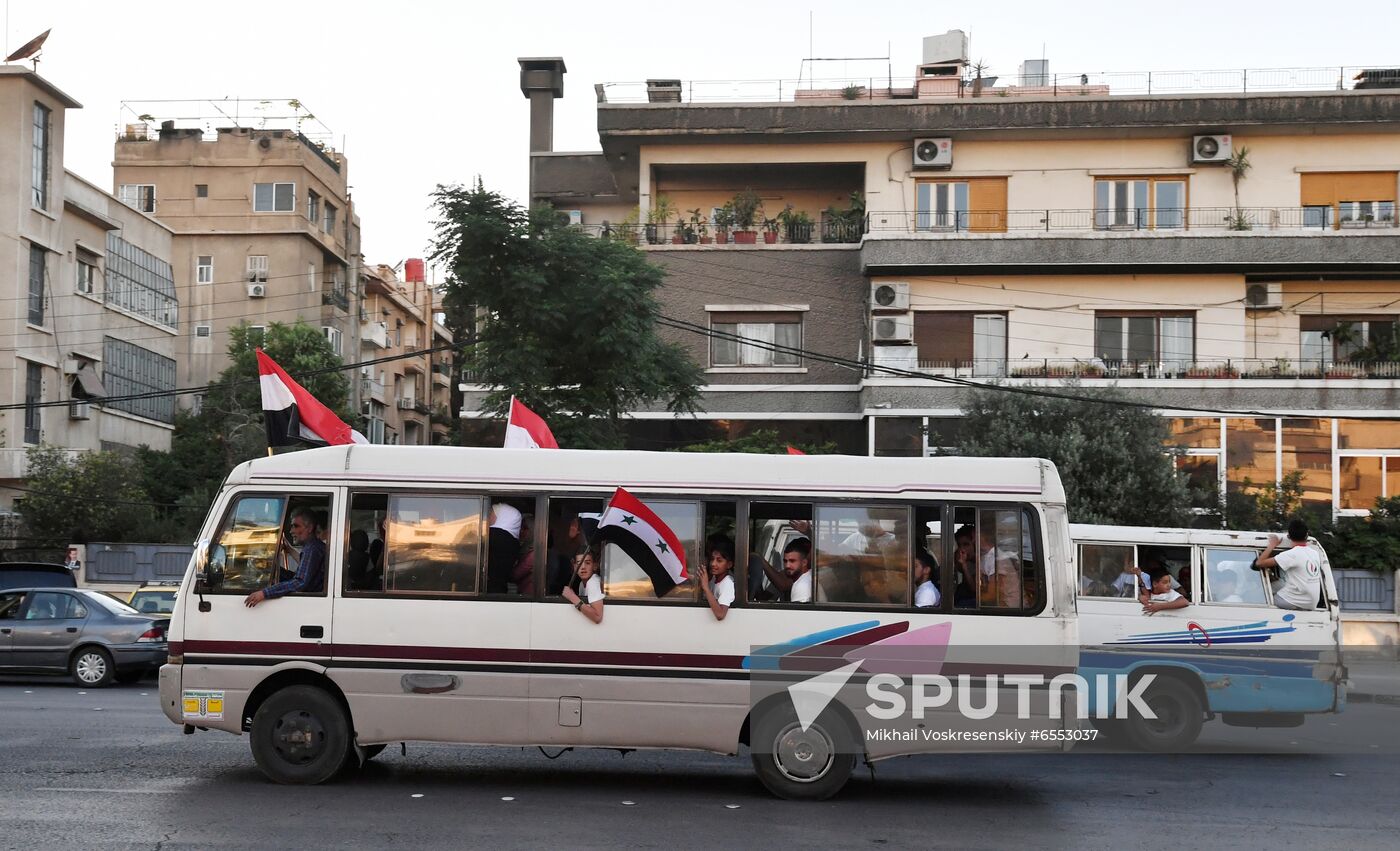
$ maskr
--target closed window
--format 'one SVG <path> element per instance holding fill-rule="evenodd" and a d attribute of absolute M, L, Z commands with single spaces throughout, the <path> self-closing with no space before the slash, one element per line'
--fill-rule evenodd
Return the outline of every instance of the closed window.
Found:
<path fill-rule="evenodd" d="M 1082 544 L 1080 548 L 1080 573 L 1078 594 L 1082 597 L 1106 597 L 1136 602 L 1141 592 L 1147 588 L 1136 571 L 1136 548 L 1132 545 L 1100 544 Z"/>
<path fill-rule="evenodd" d="M 1134 363 L 1161 363 L 1173 369 L 1182 369 L 1194 360 L 1194 317 L 1186 314 L 1114 314 L 1098 313 L 1095 318 L 1095 356 L 1109 364 Z"/>
<path fill-rule="evenodd" d="M 111 232 L 107 238 L 107 253 L 105 302 L 122 308 L 154 322 L 171 327 L 177 325 L 178 309 L 172 267 L 168 262 Z"/>
<path fill-rule="evenodd" d="M 920 181 L 916 185 L 916 229 L 921 230 L 939 230 L 985 232 L 1001 232 L 1007 229 L 1007 179 L 1003 177 L 984 177 L 959 180 Z"/>
<path fill-rule="evenodd" d="M 170 392 L 175 389 L 175 360 L 126 341 L 107 336 L 104 340 L 103 386 L 112 397 L 137 395 L 145 398 L 114 399 L 104 403 L 112 408 L 167 423 L 174 423 L 174 397 L 170 395 L 144 395 Z"/>
<path fill-rule="evenodd" d="M 673 587 L 662 599 L 669 601 L 695 601 L 697 590 L 693 578 L 697 570 L 705 569 L 700 550 L 701 511 L 699 503 L 687 501 L 666 501 L 646 499 L 645 504 L 673 531 L 683 547 L 687 571 L 691 578 Z M 603 551 L 602 578 L 606 597 L 619 599 L 630 598 L 656 600 L 655 589 L 652 581 L 643 568 L 616 544 L 607 544 Z"/>
<path fill-rule="evenodd" d="M 1385 360 L 1391 356 L 1400 340 L 1400 324 L 1395 316 L 1333 315 L 1305 315 L 1300 318 L 1300 357 L 1303 368 L 1330 365 L 1335 362 Z"/>
<path fill-rule="evenodd" d="M 1179 178 L 1120 178 L 1095 180 L 1095 227 L 1099 229 L 1140 229 L 1153 228 L 1164 229 L 1185 227 L 1186 221 L 1186 182 Z"/>
<path fill-rule="evenodd" d="M 816 507 L 814 564 L 817 602 L 868 605 L 910 605 L 911 552 L 908 508 L 903 507 L 870 505 L 834 505 Z"/>
<path fill-rule="evenodd" d="M 960 506 L 953 509 L 955 531 L 954 554 L 955 609 L 1028 610 L 1038 608 L 1043 572 L 1041 568 L 1040 552 L 1030 512 L 1024 509 Z"/>
<path fill-rule="evenodd" d="M 295 206 L 296 190 L 295 183 L 256 183 L 254 187 L 254 212 L 294 212 Z"/>
<path fill-rule="evenodd" d="M 195 184 L 195 192 L 196 198 L 207 198 L 209 194 L 208 185 L 206 184 Z"/>
<path fill-rule="evenodd" d="M 322 222 L 324 232 L 330 235 L 334 231 L 337 220 L 337 208 L 328 202 L 324 204 L 324 213 Z"/>
<path fill-rule="evenodd" d="M 29 255 L 28 280 L 28 323 L 42 327 L 45 317 L 45 280 L 47 273 L 47 251 L 39 245 L 31 244 Z"/>
<path fill-rule="evenodd" d="M 438 494 L 434 495 L 394 495 L 389 498 L 385 532 L 387 536 L 384 566 L 387 593 L 395 594 L 476 594 L 480 591 L 481 546 L 484 529 L 483 498 L 475 496 Z"/>
<path fill-rule="evenodd" d="M 711 338 L 711 352 L 710 363 L 712 367 L 795 367 L 801 364 L 800 350 L 802 345 L 802 314 L 797 312 L 716 312 L 711 314 L 711 327 L 715 333 Z"/>
<path fill-rule="evenodd" d="M 1211 603 L 1264 605 L 1268 603 L 1260 572 L 1252 570 L 1250 566 L 1258 553 L 1254 551 L 1208 548 L 1206 552 L 1205 579 L 1207 585 L 1205 600 Z"/>
<path fill-rule="evenodd" d="M 119 186 L 118 198 L 123 203 L 142 212 L 149 213 L 155 213 L 155 186 L 147 184 L 125 184 Z"/>
<path fill-rule="evenodd" d="M 1305 225 L 1311 227 L 1354 228 L 1395 226 L 1395 208 L 1397 187 L 1395 170 L 1371 172 L 1325 172 L 1305 173 L 1300 175 L 1301 203 L 1305 210 Z"/>
<path fill-rule="evenodd" d="M 213 282 L 213 260 L 212 256 L 205 255 L 197 257 L 197 271 L 196 280 L 198 284 L 209 284 Z"/>
<path fill-rule="evenodd" d="M 76 292 L 89 295 L 94 293 L 97 268 L 94 265 L 82 260 L 78 260 L 76 266 L 76 275 L 75 288 Z"/>
<path fill-rule="evenodd" d="M 52 137 L 51 110 L 36 101 L 33 105 L 32 128 L 32 187 L 31 204 L 37 208 L 47 210 L 49 205 L 49 186 L 50 182 Z"/>
<path fill-rule="evenodd" d="M 918 183 L 918 230 L 966 229 L 969 206 L 969 184 L 965 182 Z"/>
<path fill-rule="evenodd" d="M 40 443 L 42 438 L 41 423 L 41 409 L 38 405 L 42 402 L 43 388 L 43 369 L 41 365 L 33 362 L 26 362 L 24 433 L 24 443 L 33 445 Z"/>
<path fill-rule="evenodd" d="M 269 275 L 268 255 L 249 255 L 247 258 L 247 269 L 248 281 L 251 283 L 266 283 Z"/>
<path fill-rule="evenodd" d="M 976 377 L 996 377 L 1006 375 L 1007 319 L 1004 314 L 994 313 L 920 311 L 914 314 L 914 339 L 921 367 L 936 369 L 954 369 L 971 367 Z"/>
<path fill-rule="evenodd" d="M 1395 222 L 1395 202 L 1385 200 L 1366 200 L 1364 201 L 1341 201 L 1338 205 L 1339 220 L 1342 227 L 1393 226 Z"/>
<path fill-rule="evenodd" d="M 314 190 L 308 190 L 307 213 L 307 219 L 313 223 L 319 223 L 321 214 L 320 197 Z"/>
<path fill-rule="evenodd" d="M 303 509 L 309 510 L 321 521 L 328 517 L 332 499 L 327 495 L 274 493 L 258 493 L 238 496 L 228 512 L 210 548 L 203 593 L 245 594 L 294 578 L 304 551 L 304 546 L 291 547 L 293 518 Z M 308 564 L 312 582 L 303 593 L 325 595 L 327 568 L 324 545 L 319 546 L 323 559 L 318 571 Z"/>

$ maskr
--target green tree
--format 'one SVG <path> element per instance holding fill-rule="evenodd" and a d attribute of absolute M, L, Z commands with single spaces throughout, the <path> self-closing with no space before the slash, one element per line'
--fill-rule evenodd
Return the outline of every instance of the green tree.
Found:
<path fill-rule="evenodd" d="M 1354 568 L 1381 571 L 1400 569 L 1400 495 L 1378 499 L 1369 517 L 1344 517 L 1338 519 L 1332 529 L 1316 534 L 1328 554 L 1333 569 Z"/>
<path fill-rule="evenodd" d="M 836 449 L 835 443 L 827 442 L 818 444 L 806 443 L 795 443 L 782 439 L 775 429 L 759 429 L 735 439 L 716 439 L 688 445 L 680 448 L 680 451 L 714 453 L 727 452 L 761 454 L 786 454 L 788 446 L 793 446 L 806 454 L 833 454 Z"/>
<path fill-rule="evenodd" d="M 635 248 L 621 241 L 596 239 L 561 224 L 550 208 L 528 212 L 478 183 L 474 187 L 440 186 L 433 195 L 438 214 L 432 256 L 450 269 L 443 299 L 448 325 L 459 341 L 475 340 L 459 352 L 460 360 L 492 389 L 482 404 L 485 411 L 504 416 L 512 394 L 545 419 L 562 446 L 573 448 L 612 448 L 624 445 L 624 413 L 660 401 L 672 412 L 693 412 L 697 404 L 702 371 L 680 346 L 662 341 L 654 329 L 658 310 L 653 294 L 662 283 L 664 273 Z"/>
<path fill-rule="evenodd" d="M 1113 404 L 1127 397 L 1117 389 L 1092 390 L 1067 384 L 1069 391 L 1089 401 L 1029 395 L 993 388 L 971 390 L 965 407 L 966 415 L 961 424 L 960 454 L 983 457 L 1042 457 L 1055 463 L 1066 489 L 1069 518 L 1074 522 L 1158 526 L 1184 526 L 1189 520 L 1189 496 L 1185 479 L 1175 471 L 1172 459 L 1164 449 L 1168 431 L 1167 421 L 1146 408 Z"/>
<path fill-rule="evenodd" d="M 145 529 L 150 520 L 149 498 L 141 486 L 141 474 L 134 455 L 114 452 L 76 452 L 46 445 L 32 448 L 27 452 L 28 474 L 25 494 L 19 510 L 25 522 L 27 536 L 37 546 L 59 547 L 71 542 L 134 540 L 133 534 Z"/>

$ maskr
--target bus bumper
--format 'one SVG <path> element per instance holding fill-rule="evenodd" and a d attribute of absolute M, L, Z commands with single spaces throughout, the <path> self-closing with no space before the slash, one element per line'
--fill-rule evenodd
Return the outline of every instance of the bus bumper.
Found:
<path fill-rule="evenodd" d="M 184 719 L 182 714 L 181 697 L 181 665 L 167 664 L 161 666 L 159 670 L 159 698 L 162 710 L 169 720 L 177 724 L 184 724 Z"/>

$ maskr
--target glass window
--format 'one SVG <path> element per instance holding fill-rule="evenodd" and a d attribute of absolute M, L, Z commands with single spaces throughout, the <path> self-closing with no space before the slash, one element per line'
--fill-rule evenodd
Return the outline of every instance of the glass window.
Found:
<path fill-rule="evenodd" d="M 104 337 L 103 385 L 110 396 L 117 397 L 153 393 L 164 393 L 175 389 L 176 379 L 175 360 L 114 337 Z M 112 408 L 167 423 L 174 423 L 175 399 L 174 395 L 155 395 L 142 398 L 117 398 L 103 403 Z"/>
<path fill-rule="evenodd" d="M 147 213 L 155 213 L 155 185 L 147 185 L 131 184 L 119 186 L 118 198 L 123 203 L 139 211 Z"/>
<path fill-rule="evenodd" d="M 51 160 L 51 109 L 36 101 L 33 105 L 32 152 L 32 205 L 40 209 L 48 209 Z"/>
<path fill-rule="evenodd" d="M 1260 572 L 1252 570 L 1250 566 L 1256 556 L 1254 551 L 1207 548 L 1206 553 L 1206 569 L 1207 601 L 1217 603 L 1252 604 L 1259 605 L 1266 604 L 1267 600 Z"/>
<path fill-rule="evenodd" d="M 748 562 L 748 599 L 759 602 L 792 602 L 795 590 L 798 603 L 810 603 L 812 599 L 811 505 L 798 503 L 753 503 L 750 508 L 750 558 Z"/>
<path fill-rule="evenodd" d="M 1193 508 L 1217 509 L 1219 486 L 1219 456 L 1215 453 L 1201 455 L 1177 455 L 1174 460 L 1177 471 L 1186 477 Z"/>
<path fill-rule="evenodd" d="M 1227 447 L 1226 452 L 1227 464 L 1226 483 L 1227 491 L 1234 492 L 1266 486 L 1271 487 L 1277 479 L 1275 419 L 1247 419 L 1229 418 L 1226 422 Z"/>
<path fill-rule="evenodd" d="M 28 283 L 28 323 L 42 327 L 45 317 L 45 285 L 47 252 L 43 247 L 31 243 L 29 252 Z"/>
<path fill-rule="evenodd" d="M 211 548 L 207 570 L 208 580 L 205 592 L 248 593 L 273 583 L 283 565 L 282 531 L 287 499 L 284 495 L 259 494 L 239 496 L 236 500 Z"/>
<path fill-rule="evenodd" d="M 717 313 L 711 315 L 712 328 L 717 334 L 711 338 L 711 366 L 740 366 L 751 367 L 800 366 L 801 359 L 798 351 L 802 344 L 801 314 L 755 314 Z"/>
<path fill-rule="evenodd" d="M 701 535 L 701 506 L 699 502 L 644 499 L 645 503 L 676 535 L 683 547 L 688 579 L 673 588 L 662 599 L 669 601 L 695 601 L 697 589 L 693 578 L 697 570 L 704 569 L 700 551 Z M 606 598 L 657 600 L 651 580 L 640 566 L 618 546 L 610 543 L 603 550 L 602 576 Z"/>
<path fill-rule="evenodd" d="M 337 208 L 329 203 L 325 203 L 324 208 L 323 231 L 328 234 L 333 233 L 336 225 L 337 217 Z"/>
<path fill-rule="evenodd" d="M 913 605 L 918 608 L 945 609 L 951 604 L 951 597 L 943 593 L 945 588 L 952 587 L 944 579 L 942 566 L 946 560 L 942 523 L 944 512 L 942 506 L 920 506 L 915 508 L 914 523 L 914 557 L 911 567 L 912 575 L 910 585 L 913 595 Z"/>
<path fill-rule="evenodd" d="M 265 283 L 268 279 L 268 256 L 264 255 L 247 255 L 247 270 L 249 282 L 261 282 Z"/>
<path fill-rule="evenodd" d="M 213 256 L 203 255 L 197 257 L 197 283 L 202 284 L 209 284 L 213 282 Z"/>
<path fill-rule="evenodd" d="M 1394 420 L 1374 420 L 1338 419 L 1338 449 L 1400 449 L 1400 423 Z"/>
<path fill-rule="evenodd" d="M 26 360 L 25 408 L 24 425 L 24 443 L 29 444 L 37 444 L 41 442 L 42 435 L 41 426 L 41 409 L 38 404 L 42 401 L 43 378 L 42 365 Z"/>
<path fill-rule="evenodd" d="M 966 229 L 968 225 L 967 215 L 969 208 L 969 183 L 961 182 L 925 182 L 917 184 L 917 226 L 919 230 Z"/>
<path fill-rule="evenodd" d="M 1033 608 L 1038 594 L 1038 549 L 1033 538 L 1033 527 L 1027 512 L 1019 509 L 959 507 L 954 509 L 955 541 L 955 558 L 954 569 L 958 584 L 955 593 L 955 607 L 963 609 L 1003 610 Z"/>
<path fill-rule="evenodd" d="M 254 187 L 254 206 L 255 212 L 293 212 L 295 207 L 295 183 L 257 183 Z"/>
<path fill-rule="evenodd" d="M 1007 322 L 1005 314 L 933 311 L 917 311 L 914 315 L 914 342 L 918 350 L 921 367 L 939 369 L 972 366 L 977 377 L 997 377 L 1006 375 Z"/>
<path fill-rule="evenodd" d="M 1082 544 L 1080 548 L 1080 572 L 1079 597 L 1107 597 L 1135 601 L 1142 586 L 1140 578 L 1134 572 L 1136 565 L 1136 548 L 1132 545 L 1100 544 Z"/>
<path fill-rule="evenodd" d="M 206 184 L 195 184 L 196 198 L 207 198 L 209 194 L 208 185 Z"/>
<path fill-rule="evenodd" d="M 352 496 L 348 518 L 348 535 L 343 587 L 346 592 L 384 592 L 384 555 L 386 547 L 386 533 L 388 498 L 387 494 L 357 493 Z"/>
<path fill-rule="evenodd" d="M 436 495 L 394 495 L 389 499 L 387 524 L 386 588 L 389 593 L 474 594 L 480 589 L 482 531 L 484 526 L 484 501 L 480 496 Z"/>
<path fill-rule="evenodd" d="M 975 377 L 1001 377 L 1005 375 L 1006 367 L 1006 316 L 999 314 L 978 314 L 973 316 L 973 364 Z"/>
<path fill-rule="evenodd" d="M 1194 320 L 1193 316 L 1140 314 L 1128 315 L 1096 314 L 1095 321 L 1096 357 L 1112 364 L 1127 362 L 1162 362 L 1167 369 L 1180 370 L 1194 359 Z"/>
<path fill-rule="evenodd" d="M 875 456 L 924 457 L 923 419 L 915 417 L 876 417 L 872 419 L 875 438 Z"/>
<path fill-rule="evenodd" d="M 1180 228 L 1184 226 L 1185 216 L 1185 181 L 1157 181 L 1154 186 L 1155 194 L 1154 212 L 1155 216 L 1154 224 L 1156 228 Z"/>
<path fill-rule="evenodd" d="M 1331 420 L 1309 418 L 1305 419 L 1286 419 L 1282 421 L 1282 467 L 1285 474 L 1295 471 L 1302 472 L 1301 483 L 1303 487 L 1302 500 L 1306 503 L 1330 506 L 1332 495 L 1332 473 Z"/>
<path fill-rule="evenodd" d="M 105 301 L 157 323 L 174 328 L 178 319 L 178 306 L 171 264 L 118 237 L 114 231 L 108 234 Z"/>
<path fill-rule="evenodd" d="M 25 594 L 21 592 L 12 591 L 0 593 L 0 620 L 10 620 L 17 619 L 20 611 Z"/>
<path fill-rule="evenodd" d="M 911 571 L 911 556 L 908 509 L 903 507 L 839 505 L 818 507 L 816 511 L 815 583 L 817 602 L 887 605 L 910 605 L 909 578 Z"/>
<path fill-rule="evenodd" d="M 1382 496 L 1384 468 L 1384 459 L 1380 457 L 1343 457 L 1339 459 L 1340 469 L 1340 508 L 1369 510 L 1375 507 L 1376 500 Z"/>
<path fill-rule="evenodd" d="M 47 592 L 42 591 L 34 593 L 25 615 L 25 620 L 47 620 L 62 619 L 68 617 L 69 595 L 57 592 Z"/>
<path fill-rule="evenodd" d="M 92 264 L 79 259 L 76 264 L 76 277 L 75 288 L 76 292 L 89 295 L 94 292 L 96 275 L 96 267 Z"/>
<path fill-rule="evenodd" d="M 321 211 L 320 202 L 320 196 L 313 190 L 308 190 L 307 213 L 308 220 L 314 223 L 319 223 Z"/>
<path fill-rule="evenodd" d="M 1220 448 L 1220 422 L 1219 418 L 1168 418 L 1170 436 L 1167 442 L 1170 446 L 1185 448 Z"/>

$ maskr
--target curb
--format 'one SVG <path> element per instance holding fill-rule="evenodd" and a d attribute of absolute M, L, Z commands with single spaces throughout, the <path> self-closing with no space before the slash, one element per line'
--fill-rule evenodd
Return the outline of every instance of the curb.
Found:
<path fill-rule="evenodd" d="M 1347 692 L 1346 697 L 1347 703 L 1366 703 L 1396 706 L 1400 706 L 1400 695 L 1388 694 L 1375 694 L 1369 693 Z"/>

